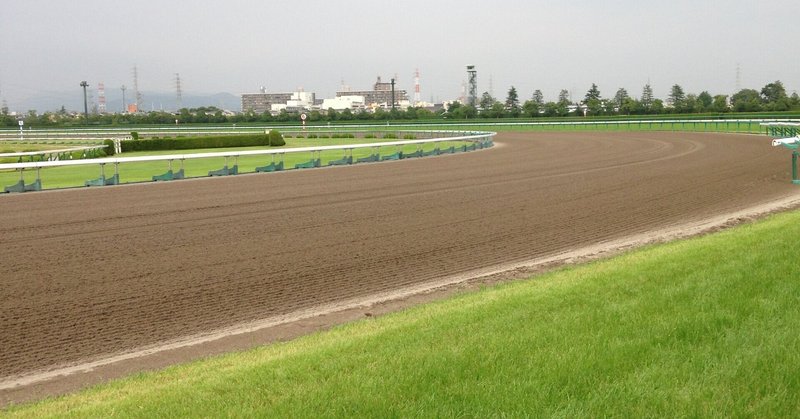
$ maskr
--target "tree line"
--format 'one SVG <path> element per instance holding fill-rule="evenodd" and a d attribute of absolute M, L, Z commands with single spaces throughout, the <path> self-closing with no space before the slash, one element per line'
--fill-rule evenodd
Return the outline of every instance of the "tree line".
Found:
<path fill-rule="evenodd" d="M 569 91 L 563 88 L 555 101 L 545 101 L 541 90 L 534 90 L 530 98 L 522 102 L 515 87 L 511 86 L 503 103 L 485 91 L 475 106 L 456 101 L 437 111 L 416 107 L 386 110 L 378 107 L 374 112 L 330 109 L 326 111 L 313 110 L 306 112 L 308 122 L 425 120 L 434 119 L 520 118 L 587 116 L 646 115 L 745 112 L 778 112 L 800 110 L 800 98 L 796 92 L 788 96 L 782 81 L 775 81 L 764 86 L 760 91 L 753 89 L 743 89 L 732 95 L 712 95 L 705 90 L 698 94 L 688 93 L 678 84 L 672 86 L 666 102 L 654 97 L 652 88 L 649 83 L 643 87 L 640 95 L 634 97 L 624 88 L 618 88 L 613 97 L 603 97 L 597 85 L 593 83 L 581 100 L 573 102 Z M 161 111 L 132 114 L 90 114 L 88 125 L 110 125 L 214 123 L 289 123 L 298 122 L 298 114 L 282 110 L 276 115 L 248 111 L 231 115 L 215 107 L 184 108 L 177 113 Z M 32 110 L 23 116 L 26 126 L 79 126 L 87 123 L 82 114 L 68 113 L 63 106 L 59 111 L 40 114 Z M 17 116 L 10 114 L 5 107 L 0 110 L 0 126 L 15 127 L 19 124 Z"/>
<path fill-rule="evenodd" d="M 521 103 L 516 88 L 512 86 L 508 91 L 505 101 L 501 102 L 493 97 L 488 92 L 484 92 L 476 106 L 462 105 L 451 106 L 448 111 L 456 118 L 471 118 L 478 117 L 493 118 L 516 117 L 602 116 L 710 113 L 745 112 L 781 112 L 800 109 L 800 98 L 796 92 L 789 96 L 781 81 L 776 81 L 766 85 L 759 91 L 752 89 L 743 89 L 732 95 L 711 95 L 707 90 L 698 94 L 688 93 L 678 84 L 672 86 L 666 102 L 654 97 L 653 90 L 649 83 L 644 86 L 640 96 L 632 97 L 625 88 L 619 88 L 613 97 L 603 98 L 597 85 L 593 83 L 584 96 L 582 100 L 574 102 L 570 100 L 570 92 L 565 89 L 561 90 L 556 101 L 545 102 L 541 90 L 535 90 L 530 99 Z"/>

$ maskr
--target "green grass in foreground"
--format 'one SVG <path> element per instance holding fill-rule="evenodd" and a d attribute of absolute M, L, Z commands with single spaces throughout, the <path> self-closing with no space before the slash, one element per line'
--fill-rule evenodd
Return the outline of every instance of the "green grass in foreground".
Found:
<path fill-rule="evenodd" d="M 5 413 L 12 417 L 59 416 L 320 417 L 434 417 L 543 416 L 798 417 L 800 411 L 800 266 L 797 262 L 800 211 L 713 235 L 654 247 L 613 258 L 475 292 L 376 319 L 369 319 L 289 342 L 138 375 L 66 397 L 12 409 Z"/>

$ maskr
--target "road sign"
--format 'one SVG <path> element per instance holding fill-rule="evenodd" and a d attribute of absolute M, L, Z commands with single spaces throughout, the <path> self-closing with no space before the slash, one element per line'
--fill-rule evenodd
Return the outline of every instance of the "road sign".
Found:
<path fill-rule="evenodd" d="M 24 121 L 23 120 L 19 120 L 18 123 L 21 128 L 24 124 Z"/>
<path fill-rule="evenodd" d="M 300 116 L 301 120 L 304 121 L 307 119 L 307 115 L 304 113 L 303 112 Z"/>

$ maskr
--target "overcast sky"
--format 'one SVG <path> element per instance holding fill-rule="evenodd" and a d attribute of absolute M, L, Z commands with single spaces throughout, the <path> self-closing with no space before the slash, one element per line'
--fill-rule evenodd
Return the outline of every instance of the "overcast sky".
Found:
<path fill-rule="evenodd" d="M 419 67 L 423 100 L 458 98 L 466 75 L 465 65 L 474 64 L 478 70 L 478 93 L 490 90 L 501 100 L 513 84 L 524 101 L 537 89 L 542 89 L 546 100 L 555 100 L 560 88 L 571 90 L 577 102 L 595 82 L 604 97 L 610 97 L 622 86 L 637 98 L 648 79 L 657 97 L 666 97 L 672 84 L 679 84 L 689 93 L 731 94 L 735 89 L 737 63 L 740 68 L 741 87 L 759 88 L 774 80 L 782 80 L 788 91 L 800 90 L 800 67 L 797 56 L 800 33 L 800 1 L 796 0 L 685 0 L 453 1 L 369 1 L 149 0 L 84 0 L 77 2 L 58 0 L 5 1 L 0 12 L 0 94 L 13 110 L 15 100 L 73 90 L 80 93 L 79 81 L 86 80 L 92 87 L 104 81 L 109 99 L 121 96 L 120 85 L 133 86 L 132 67 L 138 66 L 140 91 L 174 91 L 175 73 L 179 73 L 185 93 L 256 92 L 261 85 L 274 92 L 291 91 L 301 87 L 322 97 L 332 97 L 343 81 L 354 89 L 368 89 L 379 74 L 386 80 L 397 74 L 399 86 L 413 93 L 413 72 Z"/>

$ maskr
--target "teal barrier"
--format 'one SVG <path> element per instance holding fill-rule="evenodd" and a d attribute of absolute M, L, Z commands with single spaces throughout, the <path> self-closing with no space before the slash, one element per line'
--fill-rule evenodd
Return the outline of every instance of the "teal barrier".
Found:
<path fill-rule="evenodd" d="M 412 153 L 404 153 L 402 156 L 403 159 L 414 158 L 422 157 L 422 151 L 420 150 L 418 150 Z"/>
<path fill-rule="evenodd" d="M 208 172 L 208 176 L 220 176 L 237 175 L 238 173 L 238 165 L 233 165 L 231 169 L 226 165 L 221 168 L 221 169 Z"/>
<path fill-rule="evenodd" d="M 100 186 L 119 185 L 119 174 L 115 174 L 112 176 L 107 178 L 103 175 L 96 179 L 87 180 L 84 185 L 88 187 L 91 186 Z"/>
<path fill-rule="evenodd" d="M 367 157 L 357 158 L 356 163 L 379 162 L 380 158 L 379 154 L 373 154 Z"/>
<path fill-rule="evenodd" d="M 423 152 L 421 157 L 436 156 L 440 154 L 441 154 L 439 147 L 434 149 L 428 152 Z"/>
<path fill-rule="evenodd" d="M 453 146 L 450 147 L 445 149 L 441 149 L 440 152 L 440 154 L 451 154 L 455 153 L 455 147 Z"/>
<path fill-rule="evenodd" d="M 165 173 L 161 175 L 156 175 L 152 177 L 152 181 L 167 181 L 184 179 L 185 177 L 184 173 L 184 169 L 180 169 L 180 170 L 174 173 L 171 169 Z"/>
<path fill-rule="evenodd" d="M 24 180 L 20 180 L 17 184 L 9 186 L 4 188 L 5 193 L 19 192 L 38 191 L 42 190 L 41 184 L 41 180 L 37 179 L 33 183 L 25 185 Z"/>
<path fill-rule="evenodd" d="M 381 156 L 380 160 L 382 161 L 393 160 L 399 160 L 402 158 L 403 154 L 402 152 L 397 152 L 395 153 Z"/>
<path fill-rule="evenodd" d="M 768 136 L 769 135 L 774 138 L 781 138 L 794 137 L 800 134 L 800 128 L 793 126 L 767 125 Z"/>
<path fill-rule="evenodd" d="M 344 156 L 343 158 L 336 160 L 332 160 L 328 162 L 329 167 L 330 166 L 343 165 L 348 165 L 352 164 L 352 157 L 350 156 Z"/>
<path fill-rule="evenodd" d="M 311 159 L 310 161 L 296 164 L 294 169 L 303 169 L 319 167 L 321 166 L 321 159 L 317 158 L 319 159 Z"/>
<path fill-rule="evenodd" d="M 257 172 L 271 172 L 280 171 L 284 170 L 284 162 L 282 161 L 278 163 L 273 162 L 269 164 L 269 165 L 256 167 L 255 170 Z"/>

